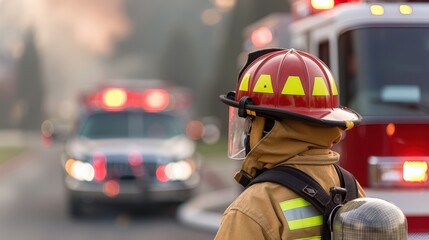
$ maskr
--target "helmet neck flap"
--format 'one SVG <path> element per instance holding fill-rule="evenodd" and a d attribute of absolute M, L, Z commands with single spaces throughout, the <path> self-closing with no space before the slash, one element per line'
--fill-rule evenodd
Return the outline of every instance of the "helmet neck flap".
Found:
<path fill-rule="evenodd" d="M 273 128 L 265 135 L 260 134 L 263 131 L 262 120 L 252 127 L 250 134 L 250 139 L 254 139 L 251 143 L 251 150 L 246 156 L 242 164 L 241 169 L 236 175 L 235 178 L 239 183 L 245 186 L 262 171 L 273 167 L 280 164 L 311 164 L 315 165 L 324 164 L 331 164 L 337 162 L 339 158 L 339 154 L 331 150 L 332 146 L 340 141 L 343 130 L 338 127 L 326 127 L 318 125 L 312 125 L 305 122 L 288 119 L 280 121 L 275 121 Z"/>

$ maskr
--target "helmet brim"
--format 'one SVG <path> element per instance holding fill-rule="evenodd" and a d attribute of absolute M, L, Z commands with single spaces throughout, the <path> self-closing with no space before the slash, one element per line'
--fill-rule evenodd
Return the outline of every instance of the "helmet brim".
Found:
<path fill-rule="evenodd" d="M 352 109 L 341 106 L 337 108 L 331 108 L 324 110 L 310 111 L 306 108 L 297 108 L 295 112 L 292 112 L 287 110 L 257 105 L 249 104 L 245 104 L 245 110 L 249 110 L 254 112 L 258 116 L 269 118 L 277 119 L 278 120 L 288 118 L 307 121 L 311 123 L 321 124 L 327 126 L 335 126 L 347 129 L 349 129 L 360 124 L 362 120 L 362 116 L 358 113 Z M 239 103 L 235 99 L 235 92 L 231 92 L 226 95 L 220 95 L 219 97 L 222 102 L 230 106 L 234 107 L 239 108 Z"/>

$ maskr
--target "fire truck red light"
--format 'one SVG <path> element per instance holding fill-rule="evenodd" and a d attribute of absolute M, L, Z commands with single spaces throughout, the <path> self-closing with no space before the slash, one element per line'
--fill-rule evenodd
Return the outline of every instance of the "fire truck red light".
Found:
<path fill-rule="evenodd" d="M 273 37 L 270 29 L 266 27 L 261 27 L 252 32 L 251 37 L 252 44 L 258 47 L 261 47 L 266 45 L 272 42 Z"/>
<path fill-rule="evenodd" d="M 389 123 L 386 127 L 386 134 L 389 136 L 393 136 L 395 132 L 395 124 L 391 123 Z"/>
<path fill-rule="evenodd" d="M 409 182 L 426 182 L 428 177 L 428 172 L 427 174 L 428 167 L 427 163 L 422 161 L 405 161 L 403 165 L 403 177 L 404 181 Z"/>
<path fill-rule="evenodd" d="M 311 6 L 315 9 L 319 10 L 323 10 L 332 9 L 334 6 L 334 1 L 332 0 L 311 0 Z"/>

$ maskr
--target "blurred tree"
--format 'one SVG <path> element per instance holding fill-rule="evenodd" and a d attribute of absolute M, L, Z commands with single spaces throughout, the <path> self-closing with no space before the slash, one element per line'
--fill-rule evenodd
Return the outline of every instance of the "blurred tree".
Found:
<path fill-rule="evenodd" d="M 237 0 L 237 4 L 232 15 L 231 23 L 228 27 L 227 34 L 228 38 L 219 58 L 216 68 L 216 74 L 213 81 L 211 81 L 212 85 L 208 88 L 211 90 L 207 97 L 213 100 L 211 101 L 206 101 L 213 105 L 207 108 L 214 112 L 215 115 L 220 117 L 223 122 L 227 122 L 227 112 L 226 107 L 223 107 L 218 99 L 219 95 L 235 89 L 237 75 L 241 67 L 237 65 L 239 55 L 242 50 L 243 38 L 243 29 L 247 26 L 271 13 L 278 12 L 289 12 L 289 4 L 287 0 L 269 0 L 265 1 L 257 0 Z"/>
<path fill-rule="evenodd" d="M 22 55 L 17 64 L 17 96 L 12 108 L 11 121 L 12 126 L 24 129 L 31 130 L 39 129 L 43 118 L 42 105 L 43 90 L 42 81 L 42 77 L 40 65 L 39 55 L 35 45 L 33 32 L 29 32 L 26 37 L 23 55 Z"/>
<path fill-rule="evenodd" d="M 160 78 L 174 83 L 188 87 L 194 87 L 198 83 L 198 79 L 196 79 L 196 70 L 198 65 L 196 59 L 196 49 L 192 46 L 195 46 L 195 42 L 192 41 L 195 39 L 190 39 L 186 27 L 176 27 L 173 32 L 170 36 L 169 40 L 161 53 L 161 58 L 160 63 L 164 66 L 162 71 L 160 71 Z"/>

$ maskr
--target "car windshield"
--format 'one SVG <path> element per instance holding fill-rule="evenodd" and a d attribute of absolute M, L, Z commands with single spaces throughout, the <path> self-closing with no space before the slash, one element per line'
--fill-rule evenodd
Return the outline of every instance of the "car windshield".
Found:
<path fill-rule="evenodd" d="M 121 112 L 104 112 L 94 113 L 88 116 L 83 122 L 78 132 L 78 135 L 92 139 L 109 138 L 158 138 L 162 139 L 169 138 L 182 134 L 183 134 L 183 128 L 180 119 L 171 115 L 163 113 L 139 112 L 130 112 L 125 111 Z"/>
<path fill-rule="evenodd" d="M 339 39 L 339 76 L 341 92 L 341 104 L 353 108 L 365 116 L 429 116 L 429 27 L 405 27 L 371 27 L 352 30 L 341 35 Z"/>

